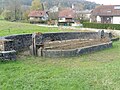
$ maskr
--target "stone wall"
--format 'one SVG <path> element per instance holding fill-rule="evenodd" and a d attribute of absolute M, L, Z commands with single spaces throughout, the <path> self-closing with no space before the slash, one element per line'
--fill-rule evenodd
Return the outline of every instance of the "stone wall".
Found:
<path fill-rule="evenodd" d="M 21 51 L 25 51 L 27 49 L 28 50 L 30 45 L 32 44 L 32 40 L 31 37 L 32 39 L 32 34 L 24 34 L 22 35 L 14 35 L 10 36 L 0 37 L 0 41 L 2 41 L 2 43 L 0 43 L 0 60 L 15 60 L 16 58 L 16 50 L 17 52 Z"/>
<path fill-rule="evenodd" d="M 84 47 L 83 48 L 79 48 L 67 50 L 43 50 L 43 57 L 67 57 L 76 56 L 89 53 L 101 50 L 109 48 L 113 47 L 112 46 L 112 42 L 107 42 L 109 43 L 104 43 L 96 45 Z"/>
<path fill-rule="evenodd" d="M 76 39 L 97 39 L 99 37 L 97 32 L 63 32 L 61 33 L 47 33 L 43 34 L 43 40 L 45 41 L 50 40 L 54 41 L 59 40 L 63 40 Z"/>
<path fill-rule="evenodd" d="M 36 39 L 37 41 L 37 43 L 41 43 L 42 41 L 42 43 L 46 41 L 51 41 L 62 40 L 77 39 L 95 39 L 99 38 L 99 36 L 97 32 L 63 32 L 59 33 L 48 33 L 40 34 L 40 39 Z M 19 51 L 29 48 L 30 45 L 31 47 L 32 43 L 32 34 L 24 34 L 20 35 L 16 35 L 6 36 L 3 38 L 12 40 L 12 42 L 6 42 L 5 45 L 5 51 L 14 50 Z"/>
<path fill-rule="evenodd" d="M 9 60 L 16 60 L 16 51 L 14 50 L 10 51 L 0 51 L 0 60 L 4 60 L 2 61 Z"/>
<path fill-rule="evenodd" d="M 20 51 L 25 50 L 23 49 L 29 48 L 29 47 L 32 43 L 32 34 L 25 34 L 21 35 L 15 35 L 3 37 L 6 39 L 10 39 L 13 41 L 11 42 L 6 42 L 5 45 L 5 51 L 13 50 Z"/>
<path fill-rule="evenodd" d="M 38 38 L 35 40 L 37 40 L 37 44 L 42 43 L 44 43 L 46 41 L 57 41 L 55 40 L 59 41 L 62 40 L 77 39 L 98 39 L 99 37 L 99 33 L 97 32 L 61 32 L 59 33 L 49 33 L 39 34 Z M 29 49 L 29 48 L 32 44 L 32 34 L 23 34 L 21 35 L 13 35 L 9 36 L 1 37 L 0 38 L 4 39 L 8 39 L 10 40 L 9 42 L 5 42 L 4 45 L 4 51 L 10 51 L 14 50 L 18 52 L 21 51 L 25 51 Z M 70 53 L 72 53 L 74 55 L 76 51 L 71 51 L 69 54 L 71 55 Z M 67 56 L 68 52 L 64 52 L 63 57 L 66 53 Z M 54 54 L 56 55 L 57 53 L 52 52 L 52 56 Z M 105 37 L 106 35 L 108 38 L 108 34 L 106 33 Z M 44 57 L 46 55 L 45 53 Z"/>
<path fill-rule="evenodd" d="M 98 32 L 61 32 L 59 33 L 45 33 L 40 35 L 42 36 L 38 37 L 41 39 L 37 39 L 36 43 L 37 41 L 37 44 L 42 43 L 48 41 L 59 41 L 64 40 L 77 39 L 99 39 L 100 37 Z M 109 38 L 109 33 L 105 33 L 105 36 Z"/>

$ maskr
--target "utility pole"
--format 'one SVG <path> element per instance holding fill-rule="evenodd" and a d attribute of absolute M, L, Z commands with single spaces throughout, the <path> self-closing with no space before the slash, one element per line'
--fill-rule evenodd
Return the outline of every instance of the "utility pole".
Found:
<path fill-rule="evenodd" d="M 1 3 L 2 12 L 4 9 L 4 1 L 2 0 Z"/>
<path fill-rule="evenodd" d="M 3 12 L 4 10 L 6 7 L 4 7 L 8 4 L 8 0 L 1 0 L 0 2 L 1 4 L 1 8 Z"/>
<path fill-rule="evenodd" d="M 16 6 L 16 1 L 14 1 L 15 5 L 14 7 L 15 11 L 14 10 L 15 16 L 15 21 L 17 17 L 16 15 L 17 13 Z"/>

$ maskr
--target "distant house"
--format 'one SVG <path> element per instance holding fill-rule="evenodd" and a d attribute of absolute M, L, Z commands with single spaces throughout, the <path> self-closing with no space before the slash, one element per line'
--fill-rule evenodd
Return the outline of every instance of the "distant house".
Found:
<path fill-rule="evenodd" d="M 47 12 L 46 11 L 42 11 L 38 10 L 39 11 L 31 11 L 28 16 L 29 18 L 30 23 L 43 23 L 48 20 L 48 16 L 49 16 Z"/>
<path fill-rule="evenodd" d="M 60 9 L 56 6 L 54 6 L 48 10 L 51 12 L 58 12 L 59 10 Z"/>
<path fill-rule="evenodd" d="M 101 6 L 100 6 L 94 9 L 91 13 L 91 17 L 90 21 L 92 22 L 103 23 L 119 24 L 120 24 L 120 5 L 103 5 Z"/>
<path fill-rule="evenodd" d="M 73 9 L 65 9 L 60 11 L 59 10 L 59 15 L 58 16 L 59 20 L 58 21 L 58 25 L 70 26 L 75 22 L 74 17 L 75 19 L 75 13 Z"/>
<path fill-rule="evenodd" d="M 82 18 L 85 20 L 89 20 L 90 19 L 91 11 L 92 10 L 83 10 L 79 11 L 76 11 L 76 13 L 77 17 Z"/>

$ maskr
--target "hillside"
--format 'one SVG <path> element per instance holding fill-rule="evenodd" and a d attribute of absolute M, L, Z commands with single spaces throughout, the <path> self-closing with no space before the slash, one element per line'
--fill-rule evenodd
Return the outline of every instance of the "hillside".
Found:
<path fill-rule="evenodd" d="M 61 7 L 70 7 L 73 5 L 71 4 L 79 5 L 79 4 L 83 5 L 84 9 L 91 9 L 95 8 L 98 4 L 94 3 L 95 2 L 91 2 L 84 0 L 40 0 L 43 2 L 49 3 L 48 4 L 49 9 L 51 6 L 57 5 Z"/>
<path fill-rule="evenodd" d="M 80 4 L 84 6 L 84 9 L 91 9 L 95 8 L 96 5 L 99 5 L 93 2 L 91 2 L 84 0 L 42 0 L 40 1 L 46 5 L 48 9 L 55 5 L 57 6 L 64 7 L 71 7 L 73 3 L 74 4 Z M 0 2 L 0 9 L 4 8 L 9 2 L 12 2 L 12 0 L 11 1 L 9 0 L 3 0 L 1 1 Z M 16 2 L 19 1 L 21 1 L 22 5 L 26 5 L 30 6 L 32 1 L 33 0 L 16 0 Z M 13 0 L 13 1 L 14 1 L 15 0 Z"/>
<path fill-rule="evenodd" d="M 2 0 L 2 1 L 0 0 L 0 15 L 4 16 L 4 19 L 11 21 L 22 20 L 26 20 L 29 18 L 27 17 L 31 6 L 32 0 Z M 41 0 L 42 5 L 44 6 L 44 10 L 48 10 L 54 6 L 60 7 L 59 8 L 59 10 L 61 10 L 67 7 L 68 8 L 72 7 L 72 5 L 74 5 L 74 9 L 77 11 L 84 10 L 88 9 L 86 10 L 91 10 L 95 8 L 98 4 L 94 3 L 95 2 L 91 2 L 84 0 Z"/>
<path fill-rule="evenodd" d="M 44 5 L 46 9 L 48 9 L 54 6 L 58 6 L 63 8 L 66 7 L 71 7 L 73 3 L 75 6 L 76 4 L 76 6 L 81 8 L 81 6 L 83 10 L 87 9 L 90 10 L 96 7 L 98 4 L 94 3 L 96 2 L 91 2 L 84 0 L 41 0 L 41 1 Z M 1 0 L 3 1 L 0 0 L 0 12 L 1 14 L 2 10 L 9 6 L 9 4 L 12 2 L 16 2 L 13 0 Z M 16 0 L 17 3 L 18 1 L 22 3 L 20 4 L 23 5 L 31 6 L 31 4 L 32 0 L 17 0 L 19 1 Z"/>

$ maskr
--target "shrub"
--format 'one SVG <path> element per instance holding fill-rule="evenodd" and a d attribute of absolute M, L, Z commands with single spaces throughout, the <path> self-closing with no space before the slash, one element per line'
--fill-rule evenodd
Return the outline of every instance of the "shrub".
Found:
<path fill-rule="evenodd" d="M 4 10 L 1 15 L 2 15 L 5 20 L 11 20 L 12 16 L 12 12 L 8 10 Z"/>
<path fill-rule="evenodd" d="M 91 28 L 102 29 L 111 29 L 120 30 L 120 24 L 108 24 L 96 23 L 92 23 L 84 22 L 83 25 L 83 27 L 87 28 Z"/>

